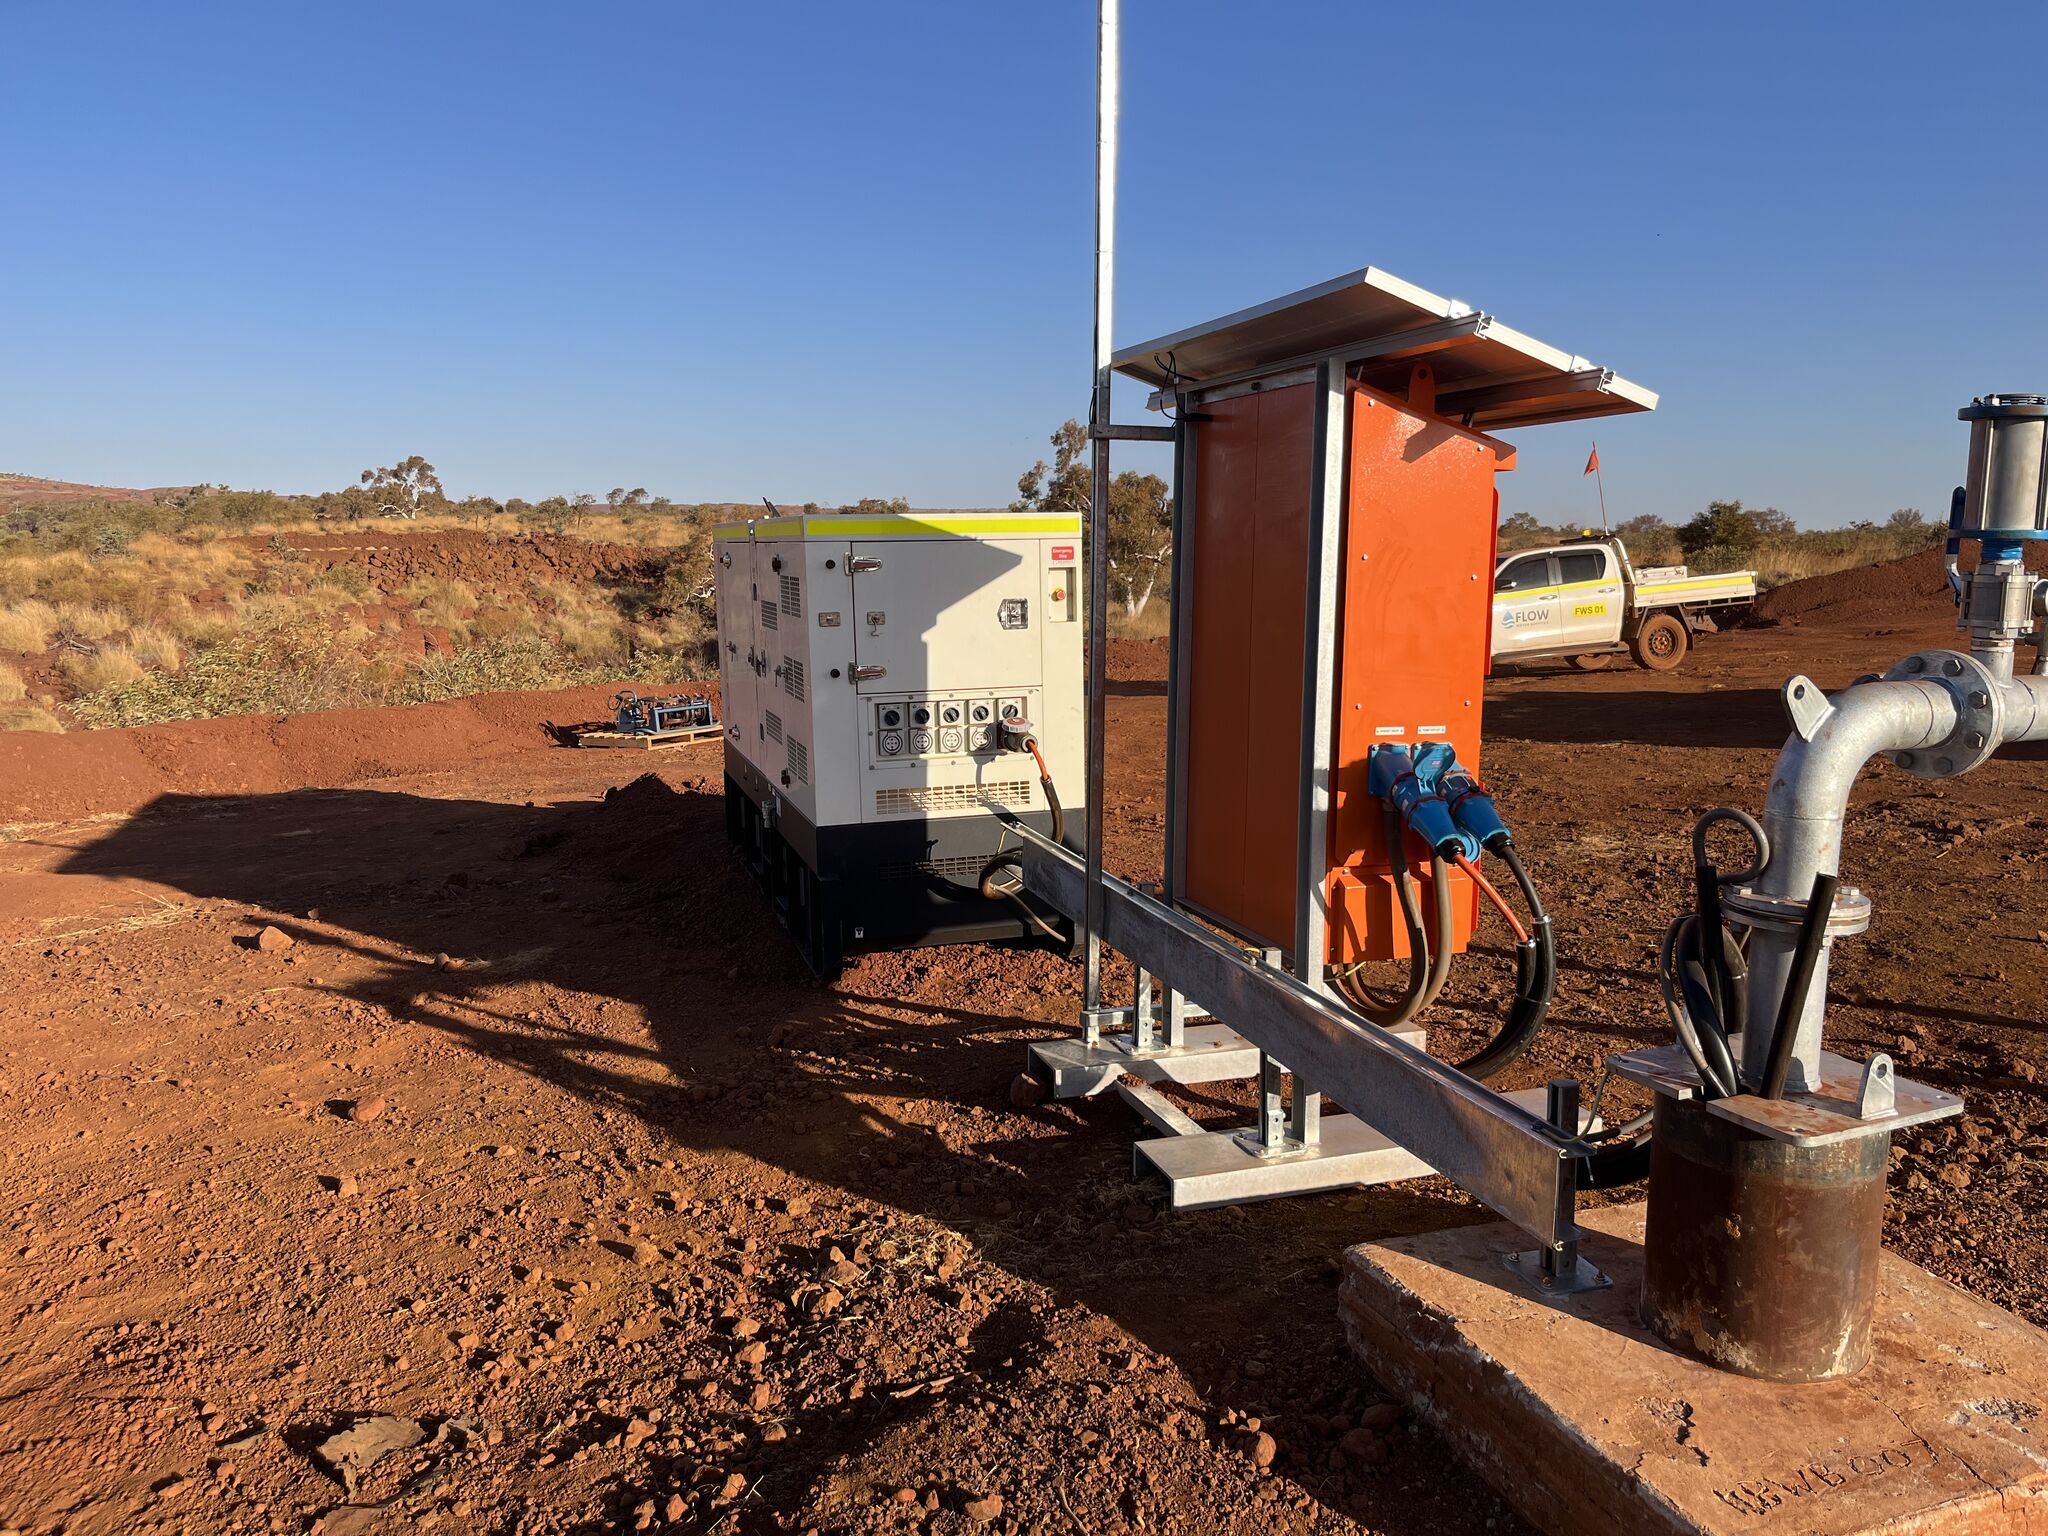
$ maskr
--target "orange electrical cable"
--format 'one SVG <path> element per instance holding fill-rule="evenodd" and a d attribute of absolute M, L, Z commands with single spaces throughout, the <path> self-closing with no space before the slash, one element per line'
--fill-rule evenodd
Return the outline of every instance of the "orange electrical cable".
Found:
<path fill-rule="evenodd" d="M 1037 742 L 1035 738 L 1027 738 L 1026 744 L 1029 751 L 1035 760 L 1042 779 L 1050 779 L 1050 774 Z"/>
<path fill-rule="evenodd" d="M 1519 943 L 1529 942 L 1530 934 L 1495 887 L 1463 853 L 1453 855 L 1453 862 L 1471 878 L 1507 921 Z"/>

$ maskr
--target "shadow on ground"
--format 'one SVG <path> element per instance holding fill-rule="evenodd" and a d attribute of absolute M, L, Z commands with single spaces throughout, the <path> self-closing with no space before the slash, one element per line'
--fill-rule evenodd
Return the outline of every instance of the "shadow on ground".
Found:
<path fill-rule="evenodd" d="M 1134 1121 L 1114 1102 L 1061 1103 L 1016 1112 L 1005 1095 L 1028 1040 L 1059 1034 L 1077 1006 L 1077 969 L 1042 951 L 977 947 L 867 957 L 832 987 L 809 978 L 758 892 L 725 846 L 722 797 L 709 789 L 677 790 L 650 775 L 595 802 L 524 806 L 353 789 L 250 796 L 165 797 L 65 861 L 65 873 L 150 880 L 195 896 L 313 918 L 277 922 L 313 955 L 338 949 L 357 957 L 326 990 L 371 1005 L 608 1111 L 632 1113 L 661 1138 L 698 1153 L 732 1152 L 970 1234 L 989 1261 L 1104 1315 L 1177 1364 L 1214 1401 L 1244 1397 L 1247 1341 L 1259 1341 L 1295 1405 L 1331 1381 L 1357 1382 L 1334 1317 L 1334 1257 L 1347 1242 L 1480 1219 L 1477 1210 L 1441 1180 L 1301 1202 L 1153 1218 L 1158 1202 L 1129 1184 Z M 822 1411 L 799 1429 L 773 1475 L 780 1501 L 795 1499 L 828 1458 L 858 1450 L 916 1405 L 880 1405 L 853 1421 Z M 1020 1312 L 992 1316 L 975 1352 L 1020 1355 L 1042 1324 Z M 504 991 L 522 982 L 561 1005 L 507 1007 Z M 942 1139 L 933 1121 L 951 1116 L 955 1135 Z"/>

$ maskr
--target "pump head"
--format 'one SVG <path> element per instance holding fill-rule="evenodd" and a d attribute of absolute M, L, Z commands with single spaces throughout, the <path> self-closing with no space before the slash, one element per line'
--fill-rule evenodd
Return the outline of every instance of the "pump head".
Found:
<path fill-rule="evenodd" d="M 2048 398 L 2037 394 L 2001 393 L 1982 396 L 1958 412 L 1958 419 L 1972 423 L 1962 528 L 1991 540 L 2001 533 L 2026 534 L 2048 530 Z"/>

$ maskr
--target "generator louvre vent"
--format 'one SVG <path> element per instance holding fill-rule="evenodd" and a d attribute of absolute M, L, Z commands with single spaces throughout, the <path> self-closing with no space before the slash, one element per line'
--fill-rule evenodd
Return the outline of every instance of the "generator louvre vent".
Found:
<path fill-rule="evenodd" d="M 789 770 L 799 782 L 809 783 L 808 759 L 807 745 L 791 737 L 786 743 L 787 763 Z"/>
<path fill-rule="evenodd" d="M 1029 802 L 1030 784 L 1022 780 L 976 784 L 921 786 L 882 789 L 875 793 L 875 810 L 881 814 L 894 814 L 975 809 L 985 806 Z"/>
<path fill-rule="evenodd" d="M 773 599 L 761 598 L 760 603 L 762 629 L 768 630 L 779 630 L 777 608 Z"/>
<path fill-rule="evenodd" d="M 782 681 L 784 690 L 794 701 L 804 702 L 806 682 L 804 662 L 796 658 L 786 658 L 783 664 L 783 674 Z"/>
<path fill-rule="evenodd" d="M 802 617 L 801 599 L 801 585 L 799 575 L 785 573 L 780 576 L 780 612 L 793 617 Z"/>
<path fill-rule="evenodd" d="M 880 866 L 877 871 L 879 878 L 893 880 L 931 878 L 935 877 L 972 883 L 977 881 L 988 860 L 987 855 L 965 855 L 887 864 Z"/>
<path fill-rule="evenodd" d="M 784 727 L 780 716 L 772 711 L 765 713 L 764 728 L 766 739 L 779 742 L 784 740 Z"/>

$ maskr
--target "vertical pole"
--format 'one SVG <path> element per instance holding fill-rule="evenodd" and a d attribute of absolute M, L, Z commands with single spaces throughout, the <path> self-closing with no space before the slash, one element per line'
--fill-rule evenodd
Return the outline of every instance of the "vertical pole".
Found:
<path fill-rule="evenodd" d="M 1597 442 L 1592 444 L 1592 455 L 1594 463 L 1594 470 L 1601 514 L 1603 536 L 1609 532 L 1608 516 L 1604 500 L 1604 473 L 1598 461 Z"/>
<path fill-rule="evenodd" d="M 1331 783 L 1340 604 L 1346 426 L 1345 370 L 1341 363 L 1325 362 L 1318 369 L 1318 394 L 1314 415 L 1314 446 L 1304 594 L 1305 626 L 1300 712 L 1293 968 L 1296 977 L 1312 989 L 1327 992 L 1323 966 L 1327 947 Z"/>
<path fill-rule="evenodd" d="M 1091 489 L 1088 543 L 1087 797 L 1083 934 L 1084 964 L 1084 1009 L 1091 1025 L 1101 1004 L 1102 855 L 1106 703 L 1107 530 L 1109 495 L 1112 330 L 1119 59 L 1118 0 L 1098 0 L 1098 47 L 1096 181 L 1096 255 L 1094 289 L 1093 391 L 1090 412 L 1091 444 Z"/>
<path fill-rule="evenodd" d="M 1188 421 L 1184 403 L 1177 400 L 1173 465 L 1170 576 L 1167 601 L 1169 618 L 1164 834 L 1162 900 L 1170 907 L 1178 907 L 1181 885 L 1181 859 L 1185 841 L 1184 814 L 1185 685 L 1187 665 L 1184 653 L 1190 637 L 1181 600 L 1190 589 L 1192 519 L 1190 498 L 1194 481 L 1194 424 Z M 1185 1045 L 1186 1005 L 1182 993 L 1170 984 L 1166 990 L 1164 1029 L 1166 1046 L 1177 1049 Z"/>
<path fill-rule="evenodd" d="M 1547 1085 L 1547 1119 L 1553 1127 L 1575 1138 L 1580 1133 L 1580 1083 L 1575 1079 L 1551 1079 Z M 1579 1262 L 1577 1241 L 1566 1241 L 1554 1249 L 1543 1249 L 1541 1256 L 1541 1270 L 1546 1281 L 1552 1284 L 1575 1281 Z"/>
<path fill-rule="evenodd" d="M 1325 970 L 1328 928 L 1329 820 L 1333 786 L 1335 681 L 1338 665 L 1347 401 L 1345 367 L 1331 360 L 1318 367 L 1311 494 L 1304 595 L 1305 625 L 1300 720 L 1297 812 L 1294 973 L 1308 988 L 1327 993 Z M 1291 1115 L 1293 1140 L 1306 1149 L 1319 1143 L 1320 1093 L 1298 1076 L 1294 1082 Z"/>
<path fill-rule="evenodd" d="M 1180 907 L 1182 867 L 1188 841 L 1188 648 L 1192 643 L 1186 605 L 1194 587 L 1194 517 L 1196 425 L 1188 419 L 1192 405 L 1176 394 L 1174 429 L 1174 557 L 1167 592 L 1167 658 L 1165 662 L 1165 867 L 1158 894 L 1169 907 Z M 1177 1050 L 1188 1041 L 1188 1001 L 1173 984 L 1165 992 L 1165 1042 Z"/>

